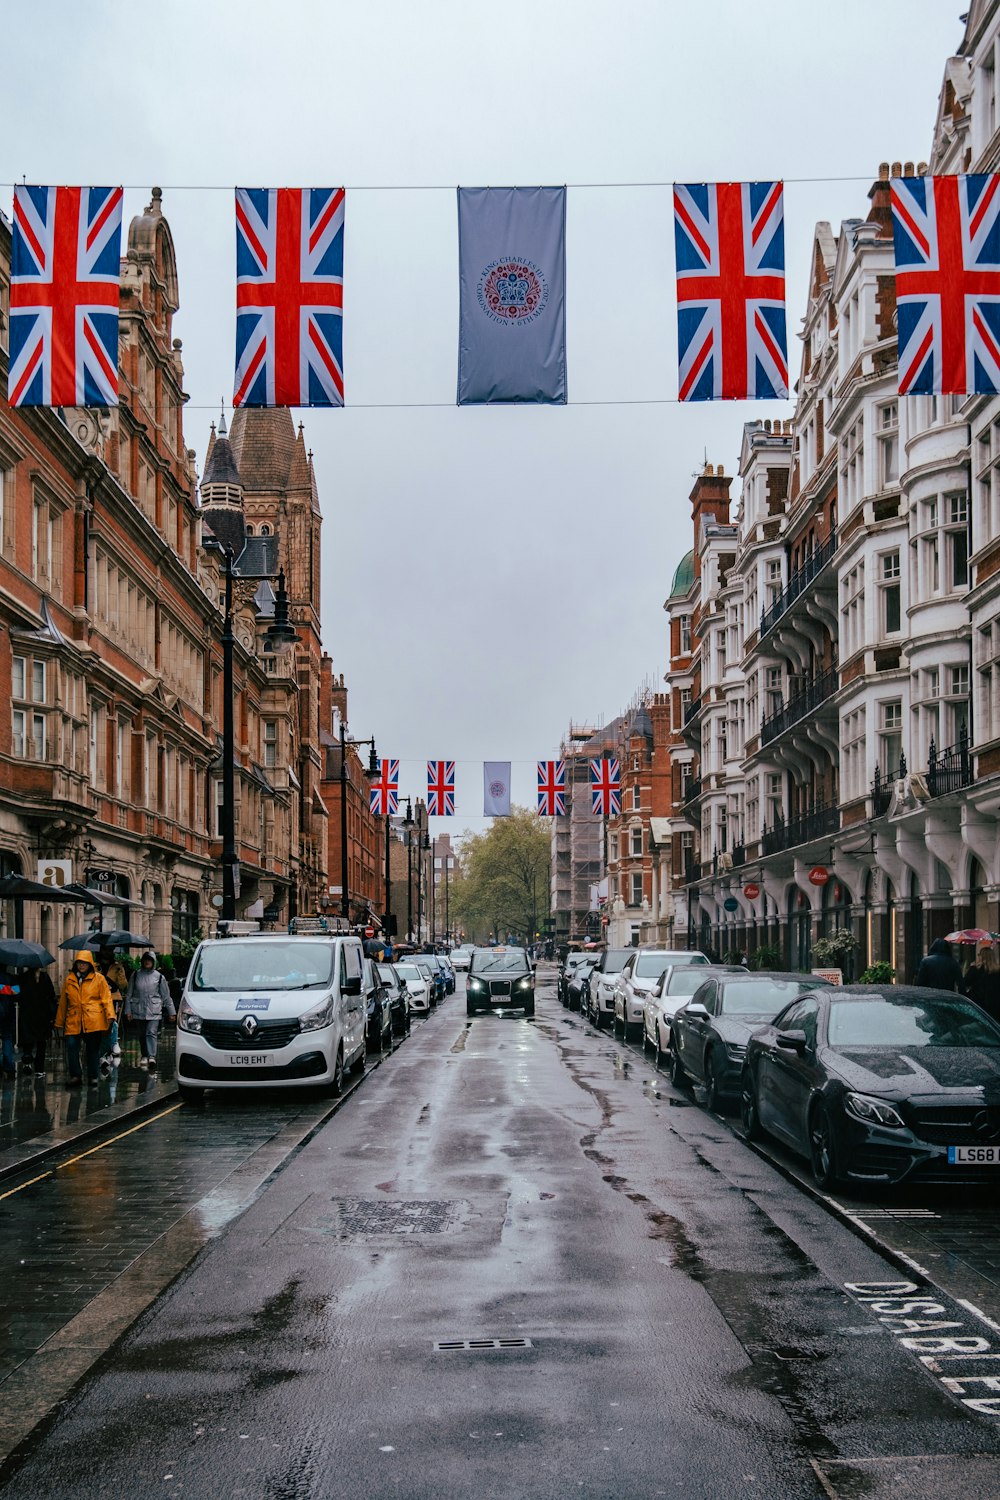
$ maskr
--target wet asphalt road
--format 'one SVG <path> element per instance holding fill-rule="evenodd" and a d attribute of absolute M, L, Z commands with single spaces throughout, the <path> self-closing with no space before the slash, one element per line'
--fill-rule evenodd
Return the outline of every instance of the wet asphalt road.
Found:
<path fill-rule="evenodd" d="M 461 996 L 448 1000 L 284 1168 L 246 1212 L 217 1236 L 2 1473 L 0 1492 L 13 1500 L 154 1495 L 234 1500 L 331 1500 L 338 1496 L 443 1500 L 453 1497 L 769 1497 L 889 1497 L 983 1500 L 1000 1495 L 1000 1423 L 965 1410 L 870 1302 L 844 1285 L 898 1284 L 901 1274 L 743 1145 L 726 1126 L 684 1100 L 635 1055 L 563 1011 L 546 981 L 534 1023 L 510 1016 L 466 1019 Z"/>

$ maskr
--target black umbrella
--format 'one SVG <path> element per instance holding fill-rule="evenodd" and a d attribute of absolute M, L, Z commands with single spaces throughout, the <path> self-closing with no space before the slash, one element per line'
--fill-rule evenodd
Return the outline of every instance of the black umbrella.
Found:
<path fill-rule="evenodd" d="M 112 929 L 105 931 L 96 928 L 73 936 L 63 941 L 59 946 L 61 950 L 105 948 L 143 947 L 152 948 L 149 938 L 123 929 Z"/>
<path fill-rule="evenodd" d="M 23 899 L 72 902 L 83 902 L 89 898 L 80 893 L 86 888 L 71 886 L 62 887 L 44 884 L 20 875 L 11 874 L 0 878 L 0 899 Z"/>
<path fill-rule="evenodd" d="M 137 907 L 144 903 L 74 882 L 59 888 L 52 888 L 57 899 L 73 900 L 96 906 Z"/>
<path fill-rule="evenodd" d="M 55 959 L 43 945 L 17 938 L 0 939 L 0 964 L 8 967 L 33 969 L 45 967 L 54 963 Z"/>

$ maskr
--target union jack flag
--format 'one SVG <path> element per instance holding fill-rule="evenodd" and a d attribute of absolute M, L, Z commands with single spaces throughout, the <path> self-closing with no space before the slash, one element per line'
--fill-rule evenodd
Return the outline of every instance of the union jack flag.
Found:
<path fill-rule="evenodd" d="M 379 763 L 379 776 L 372 784 L 370 792 L 370 808 L 372 813 L 381 818 L 396 814 L 398 810 L 399 759 L 390 759 L 382 758 Z"/>
<path fill-rule="evenodd" d="M 343 334 L 344 189 L 236 189 L 237 251 L 237 306 L 235 406 L 344 406 Z"/>
<path fill-rule="evenodd" d="M 428 805 L 427 810 L 429 816 L 449 816 L 455 814 L 455 760 L 428 760 L 427 765 Z"/>
<path fill-rule="evenodd" d="M 783 186 L 782 182 L 674 184 L 678 317 L 680 401 L 781 398 L 788 397 L 783 221 Z"/>
<path fill-rule="evenodd" d="M 619 815 L 621 808 L 620 760 L 616 757 L 590 760 L 592 800 L 592 813 L 604 817 Z"/>
<path fill-rule="evenodd" d="M 537 812 L 542 815 L 553 816 L 565 815 L 566 779 L 565 760 L 537 762 Z"/>
<path fill-rule="evenodd" d="M 122 188 L 45 187 L 15 186 L 11 268 L 8 402 L 10 406 L 106 406 L 118 404 L 118 329 Z"/>
<path fill-rule="evenodd" d="M 956 176 L 899 178 L 891 182 L 896 278 L 899 394 L 958 394 L 1000 392 L 1000 177 L 994 173 Z"/>

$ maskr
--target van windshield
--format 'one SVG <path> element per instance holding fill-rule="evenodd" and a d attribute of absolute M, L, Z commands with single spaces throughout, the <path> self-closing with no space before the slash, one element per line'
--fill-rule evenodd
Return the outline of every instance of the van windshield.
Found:
<path fill-rule="evenodd" d="M 255 939 L 247 943 L 229 939 L 202 948 L 189 980 L 189 990 L 194 991 L 229 991 L 302 990 L 328 988 L 332 981 L 336 948 L 332 941 L 311 942 L 294 939 L 290 941 Z"/>

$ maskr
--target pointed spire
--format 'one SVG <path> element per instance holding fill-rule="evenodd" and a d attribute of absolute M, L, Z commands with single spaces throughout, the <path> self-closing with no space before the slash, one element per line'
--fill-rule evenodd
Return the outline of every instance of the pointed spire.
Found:
<path fill-rule="evenodd" d="M 220 416 L 219 429 L 219 435 L 224 437 L 228 435 L 228 430 L 223 406 Z"/>

